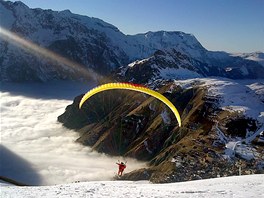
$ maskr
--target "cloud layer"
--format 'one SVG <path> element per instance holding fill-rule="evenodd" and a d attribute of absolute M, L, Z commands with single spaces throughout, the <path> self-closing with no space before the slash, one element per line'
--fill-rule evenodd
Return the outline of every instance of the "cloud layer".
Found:
<path fill-rule="evenodd" d="M 73 102 L 68 99 L 76 96 L 76 90 L 80 95 L 89 89 L 92 85 L 82 85 L 78 84 L 72 85 L 66 84 L 59 82 L 54 85 L 33 84 L 5 84 L 5 89 L 1 91 L 1 142 L 2 146 L 31 165 L 32 170 L 32 174 L 26 173 L 33 176 L 37 174 L 41 176 L 41 185 L 68 183 L 78 181 L 111 180 L 117 169 L 116 161 L 122 159 L 117 157 L 112 157 L 92 151 L 89 147 L 85 147 L 75 142 L 78 136 L 75 132 L 67 129 L 57 122 L 57 116 L 63 113 L 66 106 Z M 128 162 L 127 172 L 145 166 L 145 164 L 132 159 L 126 159 Z M 13 165 L 8 168 L 5 163 L 1 163 L 4 167 L 0 171 L 5 170 L 8 177 L 16 177 L 11 174 L 26 174 L 22 171 L 10 171 L 17 165 Z M 33 180 L 29 178 L 22 182 L 26 183 Z M 63 93 L 63 97 L 59 97 L 59 93 Z M 1 157 L 1 161 L 6 160 Z"/>

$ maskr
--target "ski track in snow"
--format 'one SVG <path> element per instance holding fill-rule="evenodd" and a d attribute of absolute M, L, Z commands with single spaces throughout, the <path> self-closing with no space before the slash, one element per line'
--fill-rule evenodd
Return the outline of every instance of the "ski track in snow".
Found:
<path fill-rule="evenodd" d="M 1 196 L 7 198 L 28 198 L 32 197 L 37 198 L 67 198 L 110 197 L 124 198 L 131 197 L 139 198 L 142 197 L 156 198 L 165 197 L 176 197 L 183 198 L 188 197 L 219 198 L 228 197 L 237 198 L 241 197 L 250 198 L 264 198 L 264 188 L 263 175 L 248 175 L 246 176 L 236 176 L 202 180 L 177 183 L 163 184 L 152 184 L 146 181 L 140 181 L 136 182 L 128 181 L 112 181 L 90 182 L 76 183 L 51 186 L 29 187 L 19 187 L 1 184 Z"/>

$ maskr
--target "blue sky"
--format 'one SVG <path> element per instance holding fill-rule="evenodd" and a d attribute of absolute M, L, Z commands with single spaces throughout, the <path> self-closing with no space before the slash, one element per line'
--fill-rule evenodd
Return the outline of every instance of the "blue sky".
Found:
<path fill-rule="evenodd" d="M 74 13 L 99 18 L 118 27 L 124 34 L 130 34 L 143 33 L 149 31 L 167 30 L 168 31 L 181 31 L 192 34 L 200 41 L 203 46 L 209 50 L 233 52 L 249 52 L 260 51 L 264 52 L 264 0 L 73 0 L 21 0 L 31 8 L 37 8 L 57 10 L 58 11 L 68 9 Z"/>

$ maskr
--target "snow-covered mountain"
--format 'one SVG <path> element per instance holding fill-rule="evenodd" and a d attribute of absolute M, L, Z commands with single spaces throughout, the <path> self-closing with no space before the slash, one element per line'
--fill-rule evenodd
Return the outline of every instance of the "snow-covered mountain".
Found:
<path fill-rule="evenodd" d="M 199 42 L 193 35 L 178 31 L 171 32 L 165 31 L 159 31 L 157 32 L 148 32 L 143 34 L 139 34 L 132 36 L 127 36 L 131 41 L 130 47 L 129 45 L 127 49 L 131 49 L 126 52 L 132 59 L 129 60 L 138 59 L 142 59 L 147 57 L 151 55 L 158 50 L 174 48 L 183 53 L 194 58 L 199 59 L 203 58 L 207 51 Z"/>
<path fill-rule="evenodd" d="M 119 31 L 117 27 L 96 18 L 74 14 L 67 10 L 58 12 L 58 11 L 35 9 L 31 9 L 21 2 L 12 2 L 0 0 L 0 25 L 3 31 L 0 31 L 0 55 L 1 81 L 22 81 L 35 80 L 46 81 L 52 79 L 73 79 L 80 78 L 81 74 L 77 74 L 76 69 L 68 68 L 65 62 L 61 63 L 59 57 L 57 61 L 55 55 L 49 55 L 55 53 L 71 61 L 76 63 L 82 68 L 91 68 L 100 73 L 106 74 L 117 68 L 128 64 L 134 61 L 148 58 L 154 54 L 157 50 L 175 50 L 197 63 L 199 61 L 205 65 L 209 65 L 213 68 L 214 66 L 228 69 L 231 78 L 256 78 L 264 74 L 263 70 L 255 59 L 251 59 L 243 57 L 235 57 L 225 52 L 211 52 L 205 49 L 193 35 L 177 31 L 172 32 L 162 31 L 133 35 L 126 35 Z M 52 52 L 45 56 L 33 47 L 28 45 L 21 45 L 13 34 L 14 33 L 18 36 Z M 197 67 L 193 70 L 204 70 Z M 181 73 L 181 69 L 177 72 Z M 6 30 L 11 31 L 6 33 Z"/>
<path fill-rule="evenodd" d="M 26 5 L 21 2 L 13 2 L 0 1 L 0 11 L 1 15 L 0 26 L 6 30 L 8 30 L 23 38 L 32 42 L 43 48 L 45 48 L 70 60 L 80 64 L 85 67 L 92 68 L 100 72 L 104 72 L 119 66 L 124 62 L 128 62 L 128 58 L 125 52 L 116 45 L 111 39 L 118 38 L 122 39 L 126 37 L 115 27 L 98 19 L 74 14 L 67 10 L 60 12 L 49 10 L 33 9 L 29 9 Z M 49 79 L 60 78 L 74 78 L 67 73 L 67 69 L 56 68 L 57 62 L 51 60 L 46 57 L 37 56 L 31 51 L 13 45 L 17 41 L 10 42 L 1 36 L 0 41 L 0 49 L 1 53 L 0 57 L 1 69 L 1 80 L 40 80 L 44 81 Z"/>
<path fill-rule="evenodd" d="M 218 76 L 225 73 L 225 70 L 219 67 L 213 67 L 203 62 L 197 60 L 179 52 L 174 49 L 163 51 L 157 51 L 151 56 L 145 59 L 136 61 L 129 64 L 125 66 L 120 67 L 117 73 L 117 78 L 120 78 L 121 81 L 129 81 L 131 82 L 152 84 L 154 81 L 159 80 L 185 79 L 202 77 L 211 75 Z"/>
<path fill-rule="evenodd" d="M 260 65 L 255 62 L 244 60 L 240 58 L 236 58 L 229 66 L 225 67 L 218 62 L 215 66 L 210 63 L 203 62 L 189 56 L 178 51 L 174 49 L 169 50 L 160 50 L 156 51 L 153 55 L 145 59 L 135 61 L 125 66 L 120 67 L 117 71 L 117 77 L 122 81 L 128 81 L 138 83 L 146 83 L 150 85 L 155 81 L 160 80 L 177 80 L 195 78 L 201 77 L 218 76 L 234 79 L 253 78 L 262 78 L 264 75 L 264 69 Z"/>

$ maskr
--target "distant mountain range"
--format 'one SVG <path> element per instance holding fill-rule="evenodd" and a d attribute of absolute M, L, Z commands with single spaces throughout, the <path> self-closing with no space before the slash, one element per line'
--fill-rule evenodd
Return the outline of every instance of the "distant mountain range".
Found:
<path fill-rule="evenodd" d="M 173 48 L 173 49 L 161 51 L 162 50 L 157 51 L 151 56 L 145 59 L 138 61 L 133 62 L 125 66 L 119 68 L 117 74 L 117 78 L 120 78 L 121 81 L 128 81 L 132 82 L 148 84 L 151 86 L 155 81 L 160 80 L 177 80 L 213 76 L 217 76 L 229 78 L 234 79 L 256 78 L 260 78 L 264 76 L 263 70 L 264 68 L 258 63 L 254 61 L 241 58 L 240 56 L 231 57 L 217 61 L 210 63 L 203 62 L 192 57 L 182 53 Z M 223 64 L 222 60 L 227 61 Z M 212 60 L 211 58 L 206 60 Z"/>
<path fill-rule="evenodd" d="M 264 76 L 264 53 L 260 52 L 248 54 L 231 54 L 224 52 L 214 52 L 206 50 L 193 35 L 178 31 L 172 32 L 162 31 L 154 32 L 150 32 L 134 35 L 125 35 L 116 27 L 99 19 L 73 14 L 69 10 L 61 11 L 57 11 L 37 9 L 31 9 L 21 2 L 12 2 L 0 0 L 0 26 L 4 29 L 10 31 L 23 38 L 79 64 L 84 68 L 90 68 L 101 74 L 108 74 L 112 72 L 116 73 L 116 68 L 127 80 L 134 81 L 138 81 L 138 72 L 145 71 L 150 79 L 139 80 L 143 82 L 148 82 L 155 77 L 183 79 L 202 76 L 221 76 L 236 79 L 253 78 L 260 78 Z M 46 81 L 54 79 L 79 79 L 81 75 L 77 74 L 77 71 L 67 68 L 64 64 L 36 54 L 29 50 L 18 46 L 1 36 L 0 39 L 0 68 L 1 70 L 0 81 Z"/>

